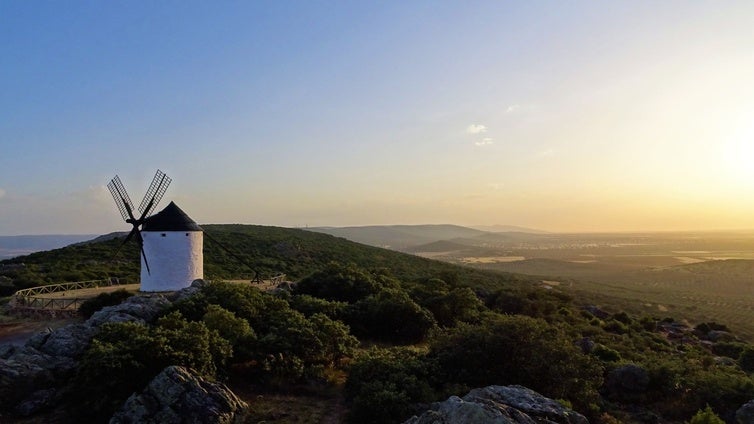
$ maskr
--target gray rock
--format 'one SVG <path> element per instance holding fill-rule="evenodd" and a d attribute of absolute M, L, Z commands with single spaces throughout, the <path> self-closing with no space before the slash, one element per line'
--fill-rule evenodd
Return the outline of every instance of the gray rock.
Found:
<path fill-rule="evenodd" d="M 45 339 L 39 350 L 44 353 L 55 356 L 64 356 L 70 358 L 78 358 L 84 351 L 90 342 L 96 332 L 95 329 L 87 324 L 71 324 L 51 332 Z"/>
<path fill-rule="evenodd" d="M 44 343 L 45 343 L 52 332 L 52 330 L 48 328 L 47 330 L 43 331 L 37 333 L 31 337 L 26 341 L 25 345 L 33 347 L 36 349 L 40 349 Z"/>
<path fill-rule="evenodd" d="M 754 423 L 754 399 L 745 404 L 740 407 L 736 412 L 735 416 L 737 424 L 749 424 Z"/>
<path fill-rule="evenodd" d="M 453 396 L 443 402 L 435 404 L 433 408 L 420 415 L 407 420 L 404 424 L 446 424 L 456 423 L 479 424 L 588 424 L 588 420 L 582 415 L 568 408 L 525 387 L 524 386 L 491 386 L 472 390 L 462 398 Z"/>
<path fill-rule="evenodd" d="M 195 279 L 190 286 L 180 290 L 168 295 L 168 299 L 172 302 L 175 302 L 183 299 L 192 296 L 198 292 L 204 287 L 210 283 L 202 279 Z"/>
<path fill-rule="evenodd" d="M 101 325 L 108 322 L 123 322 L 127 321 L 144 322 L 153 321 L 170 302 L 162 295 L 132 296 L 119 305 L 104 308 L 96 313 L 84 323 L 70 325 L 33 336 L 23 347 L 3 350 L 0 359 L 0 412 L 13 411 L 17 414 L 31 414 L 58 401 L 57 397 L 50 395 L 57 388 L 62 387 L 73 374 L 78 360 L 88 347 Z"/>
<path fill-rule="evenodd" d="M 56 389 L 43 389 L 35 392 L 25 400 L 18 405 L 15 409 L 16 414 L 23 416 L 29 416 L 52 404 L 57 394 Z"/>
<path fill-rule="evenodd" d="M 55 382 L 55 377 L 54 373 L 36 363 L 6 359 L 0 359 L 0 409 L 9 409 L 14 407 L 30 394 L 41 388 L 53 386 Z"/>
<path fill-rule="evenodd" d="M 241 422 L 247 405 L 225 386 L 196 376 L 184 367 L 171 366 L 166 368 L 139 394 L 134 393 L 112 417 L 109 423 L 114 424 L 150 423 L 159 424 L 185 423 L 218 424 Z"/>
<path fill-rule="evenodd" d="M 736 341 L 736 337 L 732 334 L 730 332 L 718 330 L 711 330 L 706 334 L 706 338 L 711 341 L 716 343 L 721 342 L 731 342 Z"/>
<path fill-rule="evenodd" d="M 141 295 L 133 296 L 127 299 L 120 304 L 112 306 L 106 307 L 96 312 L 87 320 L 86 324 L 93 327 L 97 327 L 107 322 L 129 322 L 131 321 L 144 323 L 154 321 L 161 311 L 171 303 L 165 296 L 158 294 L 153 294 L 151 295 Z"/>
<path fill-rule="evenodd" d="M 14 354 L 17 349 L 17 347 L 11 344 L 3 344 L 1 345 L 0 346 L 0 359 L 7 359 Z"/>

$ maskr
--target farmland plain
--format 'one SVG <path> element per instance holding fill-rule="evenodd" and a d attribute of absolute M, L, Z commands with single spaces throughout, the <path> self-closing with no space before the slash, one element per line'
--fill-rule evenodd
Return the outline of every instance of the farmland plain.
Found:
<path fill-rule="evenodd" d="M 502 271 L 537 276 L 550 283 L 542 286 L 550 289 L 554 287 L 569 292 L 585 303 L 594 303 L 614 311 L 621 310 L 646 315 L 684 319 L 691 324 L 714 321 L 724 324 L 749 341 L 754 340 L 754 231 L 721 231 L 713 232 L 578 234 L 489 233 L 472 238 L 444 240 L 410 247 L 405 251 L 421 256 L 482 269 Z"/>

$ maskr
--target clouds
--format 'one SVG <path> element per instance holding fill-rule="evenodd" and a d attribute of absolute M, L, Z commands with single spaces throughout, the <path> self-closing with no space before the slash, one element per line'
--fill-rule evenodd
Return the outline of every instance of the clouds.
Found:
<path fill-rule="evenodd" d="M 470 124 L 466 129 L 466 133 L 474 135 L 485 133 L 487 132 L 487 128 L 485 125 L 479 124 Z"/>
<path fill-rule="evenodd" d="M 466 133 L 473 136 L 478 136 L 482 134 L 487 133 L 488 129 L 486 125 L 480 124 L 469 124 L 466 129 Z M 488 146 L 494 144 L 494 139 L 490 137 L 482 137 L 484 138 L 474 140 L 474 145 L 478 147 Z"/>

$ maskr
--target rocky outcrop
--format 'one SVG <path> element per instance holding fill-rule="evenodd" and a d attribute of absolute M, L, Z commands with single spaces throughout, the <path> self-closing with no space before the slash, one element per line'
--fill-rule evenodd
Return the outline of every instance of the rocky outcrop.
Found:
<path fill-rule="evenodd" d="M 745 404 L 740 407 L 736 412 L 735 416 L 737 424 L 749 424 L 754 423 L 754 399 Z"/>
<path fill-rule="evenodd" d="M 443 402 L 434 404 L 432 408 L 421 415 L 408 420 L 403 424 L 447 424 L 456 423 L 479 424 L 588 424 L 588 420 L 582 415 L 534 391 L 522 386 L 491 386 L 472 390 L 462 398 L 453 396 Z"/>
<path fill-rule="evenodd" d="M 89 345 L 101 325 L 110 322 L 124 322 L 129 321 L 146 323 L 153 321 L 170 302 L 163 294 L 135 296 L 128 298 L 121 304 L 104 308 L 96 313 L 84 323 L 73 324 L 51 331 L 40 333 L 30 338 L 23 347 L 5 347 L 0 350 L 0 411 L 12 411 L 16 414 L 27 416 L 33 414 L 42 408 L 53 405 L 58 399 L 57 392 L 75 370 L 78 360 Z M 195 293 L 200 285 L 183 289 Z"/>
<path fill-rule="evenodd" d="M 132 395 L 112 417 L 110 424 L 133 424 L 137 423 L 172 424 L 188 423 L 205 424 L 228 424 L 242 421 L 247 405 L 225 386 L 196 376 L 184 367 L 172 366 L 166 368 L 150 382 L 148 386 L 140 393 Z"/>

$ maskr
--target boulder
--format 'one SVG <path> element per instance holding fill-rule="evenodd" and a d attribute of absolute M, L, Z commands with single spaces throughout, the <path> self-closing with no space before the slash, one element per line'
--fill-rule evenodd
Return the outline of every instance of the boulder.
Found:
<path fill-rule="evenodd" d="M 15 411 L 16 414 L 22 416 L 29 416 L 54 403 L 57 398 L 58 392 L 54 389 L 42 389 L 33 393 L 22 402 L 16 406 Z"/>
<path fill-rule="evenodd" d="M 53 386 L 55 383 L 55 375 L 49 370 L 38 364 L 44 362 L 44 354 L 40 354 L 40 360 L 25 362 L 27 361 L 8 359 L 0 359 L 0 410 L 7 410 L 14 407 L 23 401 L 25 397 L 42 388 Z"/>
<path fill-rule="evenodd" d="M 153 321 L 165 307 L 171 303 L 162 295 L 149 295 L 147 296 L 134 296 L 117 305 L 103 308 L 84 323 L 72 324 L 58 329 L 45 331 L 31 337 L 23 347 L 6 348 L 0 349 L 0 411 L 13 410 L 16 414 L 29 415 L 58 401 L 57 390 L 73 375 L 78 361 L 89 345 L 101 325 L 110 322 L 122 322 L 127 321 L 146 322 Z"/>
<path fill-rule="evenodd" d="M 749 424 L 754 423 L 754 399 L 745 404 L 740 407 L 736 412 L 735 416 L 737 424 Z"/>
<path fill-rule="evenodd" d="M 96 328 L 92 327 L 87 322 L 82 324 L 71 324 L 56 330 L 48 334 L 38 349 L 42 352 L 52 356 L 61 356 L 69 358 L 78 358 L 84 351 L 89 344 L 96 332 Z"/>
<path fill-rule="evenodd" d="M 171 366 L 166 368 L 150 382 L 148 386 L 139 394 L 134 393 L 113 416 L 110 421 L 111 424 L 151 423 L 158 424 L 184 423 L 213 424 L 241 422 L 247 405 L 225 386 L 194 375 L 186 368 L 178 366 Z"/>
<path fill-rule="evenodd" d="M 157 294 L 155 295 L 140 295 L 130 297 L 121 303 L 117 305 L 105 307 L 95 313 L 87 320 L 86 324 L 93 327 L 97 327 L 107 322 L 137 322 L 144 323 L 153 321 L 166 306 L 170 305 L 170 301 L 163 295 Z"/>
<path fill-rule="evenodd" d="M 172 294 L 168 295 L 168 299 L 172 302 L 176 302 L 191 296 L 198 292 L 205 286 L 210 283 L 202 279 L 195 279 L 190 286 L 180 290 Z"/>
<path fill-rule="evenodd" d="M 478 424 L 588 424 L 588 420 L 582 415 L 564 406 L 559 403 L 525 387 L 514 385 L 512 386 L 491 386 L 472 390 L 462 398 L 452 396 L 444 402 L 434 404 L 432 408 L 419 416 L 414 416 L 403 424 L 448 424 L 455 423 Z"/>

